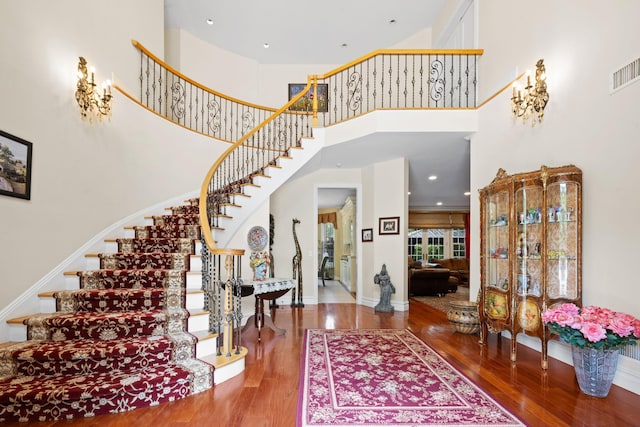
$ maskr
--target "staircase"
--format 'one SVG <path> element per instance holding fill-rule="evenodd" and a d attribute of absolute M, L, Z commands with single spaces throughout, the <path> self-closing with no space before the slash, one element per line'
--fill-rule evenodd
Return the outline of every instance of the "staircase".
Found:
<path fill-rule="evenodd" d="M 42 313 L 9 319 L 10 336 L 24 341 L 0 344 L 0 422 L 13 421 L 27 422 L 70 419 L 127 411 L 175 400 L 206 390 L 244 370 L 246 350 L 234 342 L 220 343 L 216 334 L 209 333 L 211 320 L 227 316 L 213 310 L 211 314 L 204 310 L 206 283 L 202 276 L 205 263 L 198 254 L 202 252 L 199 199 L 190 199 L 187 204 L 170 208 L 171 214 L 147 216 L 149 224 L 124 227 L 125 237 L 106 240 L 106 252 L 86 255 L 86 270 L 65 272 L 65 289 L 39 294 Z M 226 245 L 248 217 L 276 189 L 312 158 L 323 146 L 316 141 L 304 150 L 301 143 L 243 181 L 225 207 L 229 212 L 216 215 L 215 238 Z M 223 349 L 238 349 L 229 356 Z M 209 306 L 217 305 L 210 299 Z"/>
<path fill-rule="evenodd" d="M 200 260 L 196 253 L 200 235 L 197 199 L 184 206 L 173 207 L 170 214 L 150 217 L 151 225 L 127 227 L 131 237 L 115 239 L 106 242 L 113 252 L 86 255 L 88 270 L 65 273 L 67 289 L 39 295 L 47 312 L 9 320 L 9 326 L 25 328 L 26 341 L 0 344 L 0 421 L 30 421 L 59 420 L 121 412 L 175 400 L 209 389 L 214 383 L 214 365 L 195 358 L 202 357 L 215 365 L 216 337 L 208 332 L 208 313 L 204 311 L 204 295 L 200 273 Z"/>

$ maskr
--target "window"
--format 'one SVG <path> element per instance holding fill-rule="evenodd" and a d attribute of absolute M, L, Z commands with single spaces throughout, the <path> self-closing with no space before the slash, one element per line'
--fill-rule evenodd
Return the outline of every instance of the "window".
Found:
<path fill-rule="evenodd" d="M 422 262 L 422 234 L 423 230 L 419 229 L 408 229 L 408 253 L 414 261 Z"/>
<path fill-rule="evenodd" d="M 436 259 L 445 259 L 445 243 L 444 234 L 445 234 L 443 229 L 428 229 L 427 247 L 428 253 L 428 260 Z"/>
<path fill-rule="evenodd" d="M 408 253 L 414 261 L 423 261 L 423 236 L 426 236 L 426 253 L 424 256 L 424 261 L 445 259 L 448 258 L 466 258 L 465 228 L 456 228 L 452 229 L 408 229 Z"/>
<path fill-rule="evenodd" d="M 456 228 L 452 230 L 452 250 L 453 258 L 466 258 L 465 230 L 464 228 Z"/>

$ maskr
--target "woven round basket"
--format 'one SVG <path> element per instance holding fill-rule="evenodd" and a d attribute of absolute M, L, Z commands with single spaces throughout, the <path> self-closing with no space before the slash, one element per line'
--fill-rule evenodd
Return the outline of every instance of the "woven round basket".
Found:
<path fill-rule="evenodd" d="M 449 302 L 450 308 L 447 313 L 447 318 L 455 327 L 457 332 L 468 334 L 474 334 L 479 331 L 480 327 L 477 302 L 467 301 L 453 301 Z"/>

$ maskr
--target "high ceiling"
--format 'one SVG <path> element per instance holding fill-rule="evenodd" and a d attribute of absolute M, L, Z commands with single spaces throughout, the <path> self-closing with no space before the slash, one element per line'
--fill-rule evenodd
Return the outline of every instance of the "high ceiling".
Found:
<path fill-rule="evenodd" d="M 443 8 L 446 0 L 327 0 L 320 2 L 305 0 L 165 0 L 165 27 L 170 28 L 181 28 L 203 40 L 229 51 L 265 64 L 328 64 L 341 65 L 377 49 L 389 48 L 426 28 L 431 27 Z M 264 43 L 269 43 L 269 48 L 265 50 Z M 207 22 L 208 18 L 212 20 L 211 26 Z"/>
<path fill-rule="evenodd" d="M 391 48 L 422 30 L 431 27 L 442 10 L 447 0 L 406 0 L 384 1 L 362 0 L 326 0 L 320 3 L 307 0 L 246 0 L 242 1 L 214 0 L 165 0 L 165 27 L 171 29 L 180 28 L 203 40 L 221 48 L 264 64 L 306 64 L 341 65 L 377 49 Z M 384 133 L 326 148 L 301 173 L 307 173 L 318 168 L 359 167 L 381 160 L 403 157 L 409 158 L 410 208 L 429 210 L 455 210 L 468 209 L 470 198 L 462 193 L 469 190 L 469 144 L 464 134 Z M 334 189 L 320 193 L 319 206 L 343 203 L 350 189 Z M 438 176 L 437 181 L 428 181 L 427 176 L 433 174 Z"/>

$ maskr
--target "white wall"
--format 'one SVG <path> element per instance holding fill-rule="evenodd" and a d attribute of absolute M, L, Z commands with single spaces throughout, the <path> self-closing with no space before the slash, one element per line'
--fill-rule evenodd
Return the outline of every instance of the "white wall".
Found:
<path fill-rule="evenodd" d="M 257 97 L 259 81 L 259 64 L 255 61 L 230 52 L 205 42 L 189 33 L 182 30 L 170 30 L 165 37 L 166 41 L 165 52 L 167 63 L 191 79 L 227 96 L 251 103 L 260 104 L 261 100 Z M 156 55 L 160 54 L 152 51 Z"/>
<path fill-rule="evenodd" d="M 271 212 L 275 218 L 274 254 L 276 267 L 275 274 L 279 277 L 291 277 L 291 261 L 295 253 L 292 232 L 292 218 L 298 218 L 301 222 L 296 229 L 303 256 L 303 278 L 305 303 L 317 302 L 317 260 L 315 256 L 317 249 L 317 211 L 314 207 L 314 197 L 319 187 L 344 186 L 361 188 L 360 199 L 355 203 L 360 216 L 356 221 L 356 232 L 358 267 L 357 302 L 372 307 L 379 303 L 379 287 L 373 283 L 373 276 L 381 271 L 382 264 L 386 264 L 392 282 L 396 288 L 396 294 L 392 296 L 391 302 L 397 310 L 407 310 L 406 261 L 406 238 L 408 167 L 406 159 L 394 159 L 359 169 L 325 169 L 291 180 L 277 190 L 271 197 Z M 400 216 L 400 234 L 379 236 L 378 231 L 378 218 Z M 372 243 L 361 243 L 361 228 L 372 228 L 375 236 Z"/>
<path fill-rule="evenodd" d="M 360 169 L 340 169 L 334 170 L 322 169 L 297 179 L 292 179 L 272 194 L 270 204 L 275 223 L 274 242 L 273 249 L 275 268 L 275 276 L 280 277 L 292 277 L 292 260 L 296 252 L 293 238 L 292 219 L 297 218 L 301 222 L 295 227 L 302 254 L 303 284 L 303 295 L 305 304 L 317 302 L 317 273 L 318 263 L 316 258 L 317 246 L 317 211 L 314 207 L 318 187 L 342 186 L 357 187 L 361 184 Z"/>
<path fill-rule="evenodd" d="M 139 55 L 129 40 L 136 38 L 152 50 L 163 52 L 163 0 L 126 1 L 118 0 L 105 7 L 100 3 L 65 0 L 53 2 L 43 0 L 19 1 L 0 1 L 0 94 L 0 129 L 33 142 L 31 201 L 0 196 L 0 240 L 0 309 L 9 304 L 95 235 L 119 220 L 156 203 L 198 189 L 208 168 L 221 151 L 222 145 L 199 135 L 188 133 L 141 109 L 116 91 L 111 121 L 91 124 L 82 120 L 74 97 L 78 57 L 85 56 L 91 65 L 95 65 L 98 80 L 110 78 L 112 71 L 123 85 L 136 88 Z"/>
<path fill-rule="evenodd" d="M 165 37 L 165 57 L 168 64 L 177 69 L 183 74 L 216 91 L 240 100 L 278 109 L 288 101 L 288 83 L 306 83 L 309 75 L 316 74 L 321 75 L 329 72 L 344 64 L 261 64 L 207 43 L 188 33 L 181 30 L 169 30 Z M 431 48 L 431 29 L 426 28 L 393 46 L 380 48 L 405 49 L 424 49 Z M 160 52 L 151 51 L 159 57 Z"/>
<path fill-rule="evenodd" d="M 431 28 L 424 28 L 413 35 L 388 48 L 393 49 L 428 49 L 432 48 L 432 44 L 431 40 L 432 36 L 432 32 Z"/>
<path fill-rule="evenodd" d="M 406 261 L 407 257 L 408 183 L 408 159 L 399 158 L 383 162 L 377 163 L 365 169 L 370 169 L 367 174 L 367 181 L 363 180 L 365 198 L 373 198 L 372 203 L 366 205 L 372 207 L 371 213 L 366 217 L 370 221 L 365 223 L 364 228 L 373 228 L 374 240 L 368 252 L 372 252 L 371 262 L 363 272 L 363 298 L 370 299 L 370 305 L 375 306 L 380 300 L 380 289 L 373 281 L 374 275 L 381 272 L 383 263 L 397 292 L 391 297 L 391 302 L 396 310 L 408 310 L 408 294 Z M 388 235 L 379 235 L 379 218 L 399 217 L 400 234 Z"/>
<path fill-rule="evenodd" d="M 636 245 L 637 219 L 640 203 L 637 190 L 640 174 L 637 161 L 640 157 L 640 145 L 637 140 L 640 127 L 638 101 L 640 97 L 640 83 L 612 95 L 608 95 L 608 78 L 611 71 L 640 55 L 639 46 L 628 41 L 640 39 L 640 28 L 635 21 L 640 12 L 640 2 L 616 1 L 606 5 L 595 1 L 536 2 L 536 10 L 547 10 L 543 31 L 522 31 L 523 10 L 515 2 L 480 1 L 480 44 L 485 50 L 480 71 L 482 88 L 505 85 L 504 70 L 522 70 L 534 67 L 539 57 L 545 60 L 550 97 L 543 123 L 534 127 L 513 122 L 510 111 L 510 89 L 480 110 L 480 130 L 471 141 L 471 180 L 473 192 L 491 181 L 500 167 L 511 173 L 538 169 L 543 164 L 550 166 L 574 164 L 582 169 L 584 177 L 583 196 L 583 299 L 585 304 L 599 304 L 640 317 L 639 288 L 624 268 L 605 268 L 605 259 L 616 259 L 615 265 L 633 265 L 639 253 Z M 472 198 L 472 235 L 478 236 L 479 207 L 477 198 Z M 479 263 L 477 249 L 473 254 L 473 283 L 477 285 Z M 504 37 L 517 31 L 518 37 Z"/>

